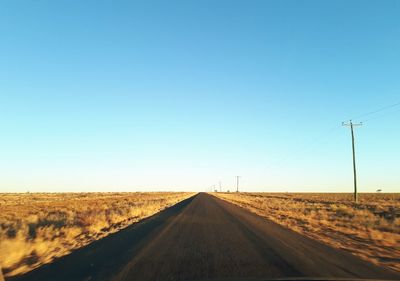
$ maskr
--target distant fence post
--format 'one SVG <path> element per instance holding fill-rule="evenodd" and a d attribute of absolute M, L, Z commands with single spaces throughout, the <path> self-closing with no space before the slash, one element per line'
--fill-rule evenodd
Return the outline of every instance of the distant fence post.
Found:
<path fill-rule="evenodd" d="M 0 281 L 5 281 L 4 277 L 2 273 L 2 269 L 0 265 Z"/>

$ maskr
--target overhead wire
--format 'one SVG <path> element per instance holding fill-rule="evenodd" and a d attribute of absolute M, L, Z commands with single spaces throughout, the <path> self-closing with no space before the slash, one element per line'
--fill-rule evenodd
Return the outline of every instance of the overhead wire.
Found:
<path fill-rule="evenodd" d="M 277 161 L 277 166 L 281 166 L 288 161 L 301 157 L 301 155 L 309 152 L 316 149 L 316 146 L 318 146 L 322 143 L 324 143 L 333 136 L 333 134 L 337 132 L 342 126 L 342 124 L 333 127 L 321 134 L 311 140 L 304 145 L 295 149 L 294 151 L 287 153 Z M 400 101 L 395 103 L 379 108 L 378 109 L 361 114 L 350 119 L 351 120 L 355 120 L 365 122 L 381 118 L 393 113 L 400 112 L 400 107 L 398 110 L 387 112 L 385 114 L 378 116 L 374 116 L 375 114 L 400 106 Z M 365 119 L 360 118 L 371 116 L 371 118 Z M 273 175 L 277 172 L 272 172 Z"/>
<path fill-rule="evenodd" d="M 325 141 L 337 130 L 342 127 L 342 125 L 338 125 L 333 127 L 316 137 L 311 140 L 301 147 L 296 149 L 293 153 L 293 151 L 286 154 L 280 158 L 279 162 L 285 161 L 299 157 L 303 153 L 305 153 L 313 149 L 318 145 Z M 378 109 L 361 114 L 350 119 L 351 120 L 359 120 L 363 117 L 365 117 L 377 114 L 377 113 L 385 111 L 395 107 L 400 106 L 400 101 L 395 103 L 379 108 Z M 363 122 L 367 122 L 373 120 L 378 119 L 390 114 L 400 111 L 400 109 L 398 110 L 389 112 L 385 114 L 380 116 L 362 120 Z"/>
<path fill-rule="evenodd" d="M 361 114 L 352 118 L 349 119 L 352 120 L 359 120 L 364 117 L 376 114 L 377 113 L 390 109 L 395 107 L 400 106 L 400 101 L 393 104 L 388 105 L 372 111 Z M 370 120 L 372 119 L 367 119 Z M 366 119 L 365 121 L 367 121 Z"/>
<path fill-rule="evenodd" d="M 382 115 L 381 115 L 367 119 L 363 120 L 364 123 L 367 122 L 378 119 L 385 117 L 388 115 L 393 114 L 399 112 L 400 112 L 400 108 L 397 110 L 388 112 Z"/>

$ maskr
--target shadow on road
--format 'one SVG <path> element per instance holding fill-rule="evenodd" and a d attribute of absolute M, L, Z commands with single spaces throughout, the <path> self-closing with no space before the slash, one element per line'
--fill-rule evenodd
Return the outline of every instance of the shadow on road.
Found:
<path fill-rule="evenodd" d="M 76 250 L 70 254 L 57 259 L 52 262 L 20 276 L 7 277 L 6 281 L 49 281 L 94 280 L 107 280 L 109 275 L 113 272 L 117 271 L 120 266 L 126 263 L 140 246 L 146 243 L 176 215 L 182 211 L 197 195 L 195 195 L 172 206 L 156 214 L 117 232 Z"/>

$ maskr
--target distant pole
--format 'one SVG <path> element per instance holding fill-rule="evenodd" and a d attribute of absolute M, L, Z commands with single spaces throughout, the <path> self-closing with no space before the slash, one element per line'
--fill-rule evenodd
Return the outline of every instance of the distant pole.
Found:
<path fill-rule="evenodd" d="M 219 186 L 220 192 L 222 192 L 222 188 L 221 181 L 219 181 Z"/>
<path fill-rule="evenodd" d="M 2 272 L 1 265 L 0 268 L 0 281 L 4 281 L 5 280 L 3 275 Z"/>
<path fill-rule="evenodd" d="M 361 126 L 362 124 L 362 122 L 355 124 L 354 124 L 351 119 L 348 124 L 342 123 L 343 126 L 349 126 L 351 130 L 352 143 L 352 147 L 353 165 L 353 170 L 354 188 L 354 200 L 357 204 L 358 201 L 357 184 L 356 166 L 355 151 L 355 146 L 354 127 L 357 126 Z"/>
<path fill-rule="evenodd" d="M 236 192 L 239 192 L 239 178 L 242 176 L 236 176 L 236 181 L 237 179 L 236 184 L 237 189 Z"/>

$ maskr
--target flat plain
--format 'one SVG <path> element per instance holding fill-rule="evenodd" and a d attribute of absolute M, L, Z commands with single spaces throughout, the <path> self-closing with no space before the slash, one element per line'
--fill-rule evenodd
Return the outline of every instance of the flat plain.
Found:
<path fill-rule="evenodd" d="M 6 193 L 0 194 L 0 265 L 6 277 L 24 273 L 38 267 L 81 247 L 126 227 L 142 219 L 152 215 L 193 195 L 193 193 L 148 192 L 150 193 Z"/>
<path fill-rule="evenodd" d="M 180 193 L 113 193 L 81 194 L 8 194 L 1 198 L 1 261 L 7 281 L 85 281 L 90 280 L 111 281 L 134 280 L 217 280 L 227 278 L 364 278 L 387 280 L 400 280 L 400 272 L 396 266 L 398 259 L 398 208 L 399 194 L 361 194 L 361 201 L 357 204 L 352 203 L 351 194 L 219 193 L 206 194 Z"/>
<path fill-rule="evenodd" d="M 226 201 L 208 194 L 200 193 L 137 223 L 83 247 L 46 265 L 19 276 L 11 277 L 6 281 L 86 281 L 90 280 L 105 281 L 126 281 L 130 280 L 151 281 L 173 280 L 178 281 L 211 280 L 269 280 L 279 278 L 293 278 L 303 280 L 336 280 L 341 278 L 391 280 L 400 280 L 400 273 L 364 260 L 346 251 L 334 248 L 298 233 Z"/>
<path fill-rule="evenodd" d="M 347 251 L 364 259 L 378 265 L 400 271 L 400 193 L 360 193 L 358 203 L 353 202 L 353 195 L 349 193 L 212 193 L 216 196 L 242 207 L 292 230 L 333 247 Z"/>

